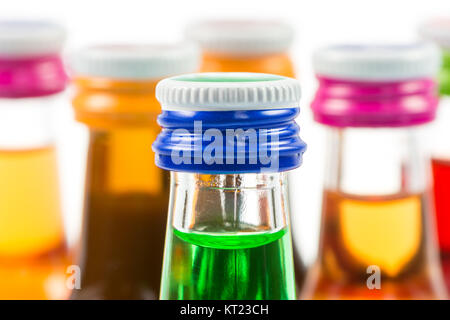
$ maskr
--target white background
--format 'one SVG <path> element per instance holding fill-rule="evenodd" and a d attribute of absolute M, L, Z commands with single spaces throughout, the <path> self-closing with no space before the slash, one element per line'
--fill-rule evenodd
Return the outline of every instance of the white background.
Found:
<path fill-rule="evenodd" d="M 175 41 L 181 39 L 183 26 L 194 19 L 221 17 L 246 18 L 278 18 L 291 23 L 298 32 L 292 54 L 303 89 L 302 110 L 300 121 L 302 138 L 309 144 L 303 166 L 293 174 L 295 201 L 292 215 L 295 226 L 295 237 L 307 262 L 311 262 L 316 253 L 320 210 L 320 195 L 322 183 L 323 154 L 323 133 L 320 127 L 313 123 L 309 106 L 316 85 L 310 62 L 312 51 L 319 46 L 343 41 L 350 42 L 362 41 L 366 42 L 407 41 L 416 39 L 416 29 L 418 24 L 429 17 L 450 15 L 450 0 L 369 0 L 271 0 L 93 0 L 89 1 L 77 0 L 0 0 L 0 18 L 49 18 L 65 25 L 68 31 L 67 52 L 89 44 L 111 42 L 142 42 Z M 63 202 L 71 239 L 76 239 L 82 205 L 86 132 L 82 125 L 76 124 L 72 119 L 68 91 L 56 112 L 58 141 L 60 149 L 60 166 L 63 185 Z"/>

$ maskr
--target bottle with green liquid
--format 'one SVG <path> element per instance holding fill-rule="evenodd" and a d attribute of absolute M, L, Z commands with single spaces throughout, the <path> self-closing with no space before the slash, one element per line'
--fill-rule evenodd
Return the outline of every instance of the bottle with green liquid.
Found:
<path fill-rule="evenodd" d="M 249 299 L 296 299 L 289 217 L 287 171 L 299 166 L 306 146 L 299 137 L 299 128 L 294 121 L 299 112 L 300 87 L 297 81 L 286 77 L 247 73 L 203 73 L 175 77 L 164 80 L 158 84 L 156 94 L 163 110 L 157 121 L 164 128 L 153 145 L 158 166 L 171 172 L 171 189 L 160 299 Z"/>

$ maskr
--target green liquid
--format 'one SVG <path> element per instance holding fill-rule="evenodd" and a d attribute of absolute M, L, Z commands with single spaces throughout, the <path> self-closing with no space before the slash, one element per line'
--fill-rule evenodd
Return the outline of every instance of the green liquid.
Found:
<path fill-rule="evenodd" d="M 243 299 L 251 300 L 268 299 L 295 299 L 295 287 L 290 234 L 286 228 L 276 232 L 223 233 L 197 232 L 185 233 L 170 227 L 168 233 L 163 271 L 161 293 L 161 299 L 197 299 L 201 300 L 222 299 L 238 300 Z"/>

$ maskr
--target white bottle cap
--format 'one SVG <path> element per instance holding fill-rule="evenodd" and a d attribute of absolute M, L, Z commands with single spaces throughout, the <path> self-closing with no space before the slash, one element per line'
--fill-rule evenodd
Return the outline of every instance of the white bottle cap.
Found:
<path fill-rule="evenodd" d="M 440 46 L 446 49 L 450 49 L 450 17 L 445 18 L 439 18 L 428 21 L 422 24 L 419 28 L 419 33 L 424 39 L 435 42 Z"/>
<path fill-rule="evenodd" d="M 436 46 L 430 43 L 421 42 L 412 44 L 400 45 L 346 45 L 332 46 L 320 49 L 316 51 L 313 57 L 313 65 L 316 73 L 320 76 L 342 79 L 368 81 L 391 81 L 411 79 L 435 76 L 439 69 L 440 65 L 440 53 Z"/>
<path fill-rule="evenodd" d="M 250 55 L 280 53 L 288 50 L 292 43 L 294 36 L 294 32 L 290 25 L 281 22 L 268 20 L 214 20 L 210 21 L 203 21 L 189 25 L 185 30 L 185 34 L 188 39 L 197 42 L 203 50 L 207 51 L 223 53 L 233 55 Z"/>
<path fill-rule="evenodd" d="M 48 21 L 30 20 L 21 20 L 17 21 L 11 20 L 6 20 L 4 21 L 0 21 L 0 57 L 30 57 L 57 53 L 61 51 L 65 38 L 65 31 L 63 27 L 57 24 Z"/>
<path fill-rule="evenodd" d="M 181 44 L 163 45 L 104 45 L 89 47 L 76 52 L 72 57 L 71 62 L 71 69 L 77 75 L 96 77 L 101 77 L 119 79 L 133 79 L 140 80 L 159 79 L 174 75 L 194 72 L 198 69 L 200 60 L 199 51 L 195 45 L 188 43 L 179 43 Z"/>
<path fill-rule="evenodd" d="M 156 96 L 161 105 L 163 110 L 215 111 L 256 110 L 267 109 L 294 108 L 298 107 L 301 95 L 300 85 L 298 81 L 291 78 L 269 74 L 230 72 L 221 73 L 202 73 L 183 75 L 165 79 L 158 83 L 156 90 Z"/>

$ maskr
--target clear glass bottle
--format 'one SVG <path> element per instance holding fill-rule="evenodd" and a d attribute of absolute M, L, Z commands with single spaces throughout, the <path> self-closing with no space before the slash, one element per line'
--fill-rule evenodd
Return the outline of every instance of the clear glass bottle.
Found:
<path fill-rule="evenodd" d="M 171 172 L 171 193 L 162 278 L 160 299 L 295 299 L 295 288 L 287 193 L 286 171 L 299 166 L 305 146 L 298 136 L 298 127 L 293 120 L 298 113 L 299 87 L 295 80 L 278 76 L 244 73 L 204 73 L 165 79 L 157 86 L 157 96 L 164 110 L 158 119 L 163 129 L 153 146 L 157 165 Z M 272 159 L 263 159 L 262 150 L 269 151 Z M 262 94 L 248 99 L 255 90 L 259 90 Z M 176 154 L 183 149 L 181 158 Z M 270 92 L 279 94 L 267 97 Z"/>
<path fill-rule="evenodd" d="M 45 21 L 1 21 L 0 26 L 0 209 L 0 299 L 62 299 L 68 297 L 68 290 L 65 285 L 65 268 L 68 263 L 68 254 L 63 224 L 54 134 L 51 121 L 56 94 L 65 90 L 66 78 L 60 55 L 65 33 L 62 27 Z"/>
<path fill-rule="evenodd" d="M 171 172 L 173 200 L 171 202 L 162 283 L 161 299 L 293 299 L 295 292 L 291 240 L 287 208 L 287 185 L 285 173 L 265 174 L 200 174 L 181 172 Z"/>
<path fill-rule="evenodd" d="M 438 44 L 441 48 L 443 60 L 442 67 L 439 75 L 440 97 L 440 102 L 436 120 L 433 126 L 433 139 L 431 139 L 432 164 L 434 183 L 434 195 L 438 234 L 442 266 L 448 291 L 450 288 L 450 143 L 446 137 L 450 137 L 450 35 L 450 28 L 449 19 L 438 18 L 428 21 L 421 26 L 420 32 L 427 40 L 431 40 Z"/>
<path fill-rule="evenodd" d="M 156 82 L 162 77 L 196 70 L 198 57 L 196 50 L 187 44 L 167 46 L 150 45 L 122 46 L 118 45 L 90 47 L 81 51 L 74 57 L 72 67 L 75 73 L 76 94 L 73 102 L 77 120 L 89 126 L 89 148 L 88 152 L 81 250 L 78 261 L 81 273 L 81 288 L 73 290 L 71 299 L 158 299 L 169 189 L 169 175 L 154 165 L 154 154 L 149 146 L 160 130 L 155 120 L 160 108 L 155 98 Z"/>
<path fill-rule="evenodd" d="M 315 56 L 315 65 L 320 85 L 312 105 L 316 121 L 327 126 L 327 170 L 323 196 L 322 223 L 318 261 L 312 270 L 304 294 L 304 298 L 325 299 L 438 299 L 446 297 L 437 251 L 430 188 L 429 161 L 424 144 L 424 125 L 434 119 L 437 101 L 433 76 L 436 71 L 438 56 L 434 47 L 424 44 L 413 44 L 402 46 L 339 46 L 326 48 L 318 51 Z"/>

